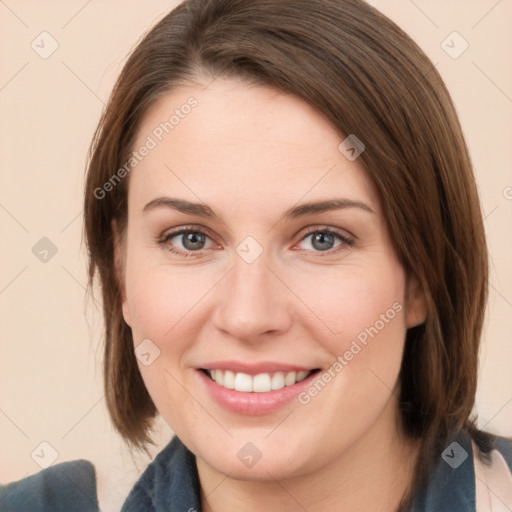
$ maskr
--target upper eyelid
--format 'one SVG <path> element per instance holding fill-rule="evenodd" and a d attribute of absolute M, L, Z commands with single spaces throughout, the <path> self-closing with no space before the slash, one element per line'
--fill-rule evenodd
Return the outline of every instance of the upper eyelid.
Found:
<path fill-rule="evenodd" d="M 314 225 L 312 226 L 308 226 L 297 231 L 293 236 L 294 239 L 302 233 L 298 241 L 293 243 L 301 242 L 307 237 L 317 232 L 328 232 L 338 236 L 343 241 L 353 241 L 357 238 L 347 231 L 342 229 L 327 225 Z M 160 239 L 165 241 L 170 238 L 181 235 L 187 232 L 197 232 L 205 235 L 216 244 L 215 236 L 212 236 L 210 230 L 202 226 L 195 226 L 191 225 L 189 226 L 184 226 L 163 233 Z M 200 250 L 196 251 L 189 251 L 192 252 L 200 252 Z"/>
<path fill-rule="evenodd" d="M 183 226 L 178 228 L 167 230 L 169 231 L 164 231 L 160 237 L 161 239 L 165 239 L 176 236 L 182 234 L 186 232 L 195 232 L 207 235 L 209 238 L 214 239 L 215 237 L 213 236 L 211 231 L 204 227 L 200 226 Z"/>
<path fill-rule="evenodd" d="M 294 245 L 301 242 L 313 234 L 317 232 L 326 232 L 333 235 L 337 236 L 341 240 L 342 244 L 353 245 L 356 239 L 356 237 L 346 231 L 346 234 L 341 233 L 340 231 L 345 231 L 338 228 L 334 228 L 325 226 L 325 227 L 313 228 L 304 232 L 304 233 Z M 330 251 L 325 251 L 326 254 Z"/>

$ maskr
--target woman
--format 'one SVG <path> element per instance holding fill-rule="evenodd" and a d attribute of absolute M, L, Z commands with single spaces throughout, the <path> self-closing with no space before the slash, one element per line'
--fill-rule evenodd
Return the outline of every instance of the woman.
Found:
<path fill-rule="evenodd" d="M 142 475 L 121 510 L 201 510 L 205 511 L 256 510 L 458 510 L 512 509 L 511 443 L 477 430 L 472 415 L 477 379 L 477 357 L 487 293 L 487 256 L 483 224 L 469 156 L 449 94 L 431 62 L 407 35 L 372 7 L 358 0 L 210 1 L 187 0 L 157 24 L 136 47 L 119 78 L 96 133 L 90 154 L 85 195 L 85 227 L 90 259 L 90 285 L 98 272 L 102 287 L 105 322 L 105 393 L 113 424 L 131 446 L 143 449 L 149 442 L 153 417 L 159 412 L 177 435 Z M 89 507 L 97 506 L 89 486 Z"/>

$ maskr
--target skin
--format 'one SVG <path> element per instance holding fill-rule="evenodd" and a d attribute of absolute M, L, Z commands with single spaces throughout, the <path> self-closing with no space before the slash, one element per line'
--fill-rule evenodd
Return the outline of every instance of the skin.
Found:
<path fill-rule="evenodd" d="M 196 457 L 204 511 L 301 510 L 394 511 L 409 485 L 418 447 L 402 435 L 397 418 L 397 382 L 407 328 L 425 321 L 426 303 L 415 279 L 405 274 L 393 247 L 376 190 L 359 160 L 350 161 L 337 149 L 343 138 L 313 109 L 297 97 L 270 88 L 219 78 L 208 86 L 199 79 L 160 99 L 146 114 L 133 147 L 138 148 L 161 122 L 193 96 L 199 103 L 130 173 L 127 231 L 116 241 L 116 253 L 120 261 L 124 319 L 132 328 L 135 347 L 148 338 L 161 352 L 149 367 L 139 363 L 143 379 L 160 414 Z M 207 394 L 197 368 L 214 360 L 277 361 L 326 370 L 348 349 L 355 338 L 397 302 L 402 307 L 351 361 L 305 406 L 294 400 L 274 413 L 256 417 L 233 413 L 221 407 Z M 299 218 L 280 220 L 286 209 L 306 202 L 343 198 L 364 203 L 372 212 L 353 207 L 318 213 Z M 162 207 L 143 213 L 145 204 L 162 195 L 207 204 L 221 220 L 205 218 Z M 171 229 L 190 226 L 207 234 L 204 248 L 187 257 L 170 252 L 169 248 L 192 252 L 180 236 L 158 243 Z M 319 250 L 306 228 L 324 229 L 327 225 L 352 241 L 351 245 L 334 236 L 331 249 Z M 253 263 L 247 263 L 235 249 L 248 236 L 253 237 L 264 251 Z M 263 456 L 253 467 L 245 467 L 236 454 L 248 441 L 255 445 Z"/>

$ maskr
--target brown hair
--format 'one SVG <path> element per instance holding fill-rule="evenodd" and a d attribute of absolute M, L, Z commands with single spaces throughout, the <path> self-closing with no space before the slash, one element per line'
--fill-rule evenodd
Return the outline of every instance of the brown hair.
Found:
<path fill-rule="evenodd" d="M 316 108 L 341 135 L 355 134 L 367 147 L 359 157 L 379 192 L 394 245 L 406 271 L 417 277 L 427 297 L 429 315 L 424 325 L 408 330 L 400 377 L 400 420 L 407 435 L 423 440 L 418 465 L 416 485 L 429 475 L 430 464 L 440 453 L 451 436 L 465 428 L 477 439 L 485 439 L 470 420 L 477 384 L 477 359 L 487 293 L 487 251 L 478 196 L 468 152 L 452 101 L 438 72 L 419 47 L 401 29 L 374 8 L 359 0 L 186 0 L 165 17 L 138 43 L 125 65 L 98 126 L 90 149 L 85 194 L 85 233 L 89 251 L 89 286 L 98 272 L 102 288 L 105 326 L 104 378 L 107 406 L 115 427 L 130 445 L 140 448 L 152 440 L 148 434 L 156 409 L 142 381 L 134 353 L 130 328 L 123 322 L 121 300 L 114 263 L 112 220 L 116 220 L 122 233 L 126 226 L 128 176 L 100 199 L 97 193 L 127 159 L 141 120 L 151 105 L 174 87 L 198 76 L 234 77 L 292 92 Z"/>

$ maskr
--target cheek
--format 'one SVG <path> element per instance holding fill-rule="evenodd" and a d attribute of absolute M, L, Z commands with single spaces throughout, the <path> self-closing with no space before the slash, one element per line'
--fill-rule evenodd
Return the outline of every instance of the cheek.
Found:
<path fill-rule="evenodd" d="M 349 265 L 333 269 L 327 272 L 300 273 L 302 279 L 297 279 L 299 272 L 289 273 L 289 280 L 297 297 L 307 306 L 306 315 L 301 315 L 301 322 L 307 322 L 309 330 L 316 333 L 316 337 L 333 354 L 340 354 L 350 349 L 352 343 L 355 339 L 363 346 L 376 337 L 402 342 L 405 331 L 404 306 L 405 275 L 401 266 L 391 258 L 374 261 L 372 265 Z"/>
<path fill-rule="evenodd" d="M 309 309 L 315 313 L 302 318 L 303 325 L 317 345 L 330 354 L 331 366 L 318 377 L 323 382 L 315 382 L 299 396 L 299 402 L 304 405 L 304 421 L 307 428 L 314 432 L 316 418 L 321 417 L 331 425 L 319 434 L 318 445 L 323 446 L 322 435 L 326 435 L 338 446 L 356 438 L 374 424 L 388 402 L 396 385 L 401 364 L 406 331 L 404 299 L 405 275 L 400 265 L 389 259 L 382 263 L 377 262 L 372 266 L 344 268 L 336 278 L 330 277 L 323 279 L 319 276 L 310 276 L 301 283 L 297 281 L 294 285 L 298 295 L 303 297 Z M 323 455 L 329 456 L 328 449 Z"/>
<path fill-rule="evenodd" d="M 197 340 L 197 332 L 209 316 L 207 309 L 208 295 L 217 282 L 220 270 L 170 266 L 155 260 L 155 257 L 148 256 L 147 252 L 134 246 L 126 262 L 126 293 L 135 347 L 146 339 L 150 339 L 166 357 L 166 366 L 176 366 L 184 363 L 183 359 L 187 348 Z"/>
<path fill-rule="evenodd" d="M 335 356 L 343 354 L 353 348 L 354 340 L 362 347 L 368 347 L 371 341 L 379 339 L 382 351 L 387 350 L 386 358 L 392 357 L 391 344 L 401 347 L 405 333 L 404 309 L 403 305 L 405 281 L 404 273 L 399 264 L 390 257 L 369 265 L 349 265 L 329 268 L 321 267 L 311 270 L 292 266 L 287 270 L 281 269 L 283 278 L 294 292 L 281 296 L 280 306 L 290 308 L 295 312 L 295 324 L 292 329 L 305 329 L 315 343 Z M 215 305 L 208 296 L 223 273 L 222 269 L 209 267 L 191 269 L 150 264 L 150 259 L 133 249 L 127 261 L 126 274 L 126 287 L 135 347 L 143 340 L 148 338 L 169 356 L 168 361 L 179 365 L 181 355 L 194 340 L 194 336 L 203 324 L 207 324 Z"/>
<path fill-rule="evenodd" d="M 198 338 L 198 332 L 208 315 L 203 316 L 202 300 L 211 285 L 205 275 L 192 275 L 189 268 L 186 274 L 178 269 L 147 265 L 134 254 L 132 262 L 127 261 L 126 290 L 131 319 L 131 325 L 135 349 L 145 340 L 149 339 L 157 347 L 152 349 L 159 355 L 147 366 L 139 360 L 138 365 L 146 387 L 158 410 L 173 430 L 179 431 L 188 430 L 182 425 L 201 424 L 201 409 L 187 391 L 183 376 L 189 362 L 187 358 L 190 348 Z"/>
<path fill-rule="evenodd" d="M 157 345 L 161 345 L 165 339 L 172 339 L 173 343 L 166 347 L 161 346 L 160 348 L 177 348 L 183 340 L 182 331 L 194 306 L 205 292 L 199 280 L 189 274 L 187 279 L 183 280 L 179 273 L 174 269 L 155 268 L 143 270 L 139 265 L 131 276 L 127 272 L 127 297 L 130 313 L 135 346 L 142 339 L 151 338 Z"/>
<path fill-rule="evenodd" d="M 363 266 L 349 265 L 331 272 L 330 276 L 310 275 L 301 281 L 297 280 L 293 285 L 297 294 L 314 314 L 302 316 L 300 321 L 318 347 L 329 353 L 331 363 L 329 369 L 321 374 L 324 383 L 313 384 L 299 399 L 302 404 L 316 409 L 315 419 L 319 415 L 332 420 L 336 432 L 343 430 L 346 439 L 355 437 L 374 422 L 389 399 L 396 385 L 401 364 L 406 331 L 404 299 L 405 275 L 401 266 L 391 257 Z M 314 430 L 314 418 L 305 412 L 305 420 Z"/>

